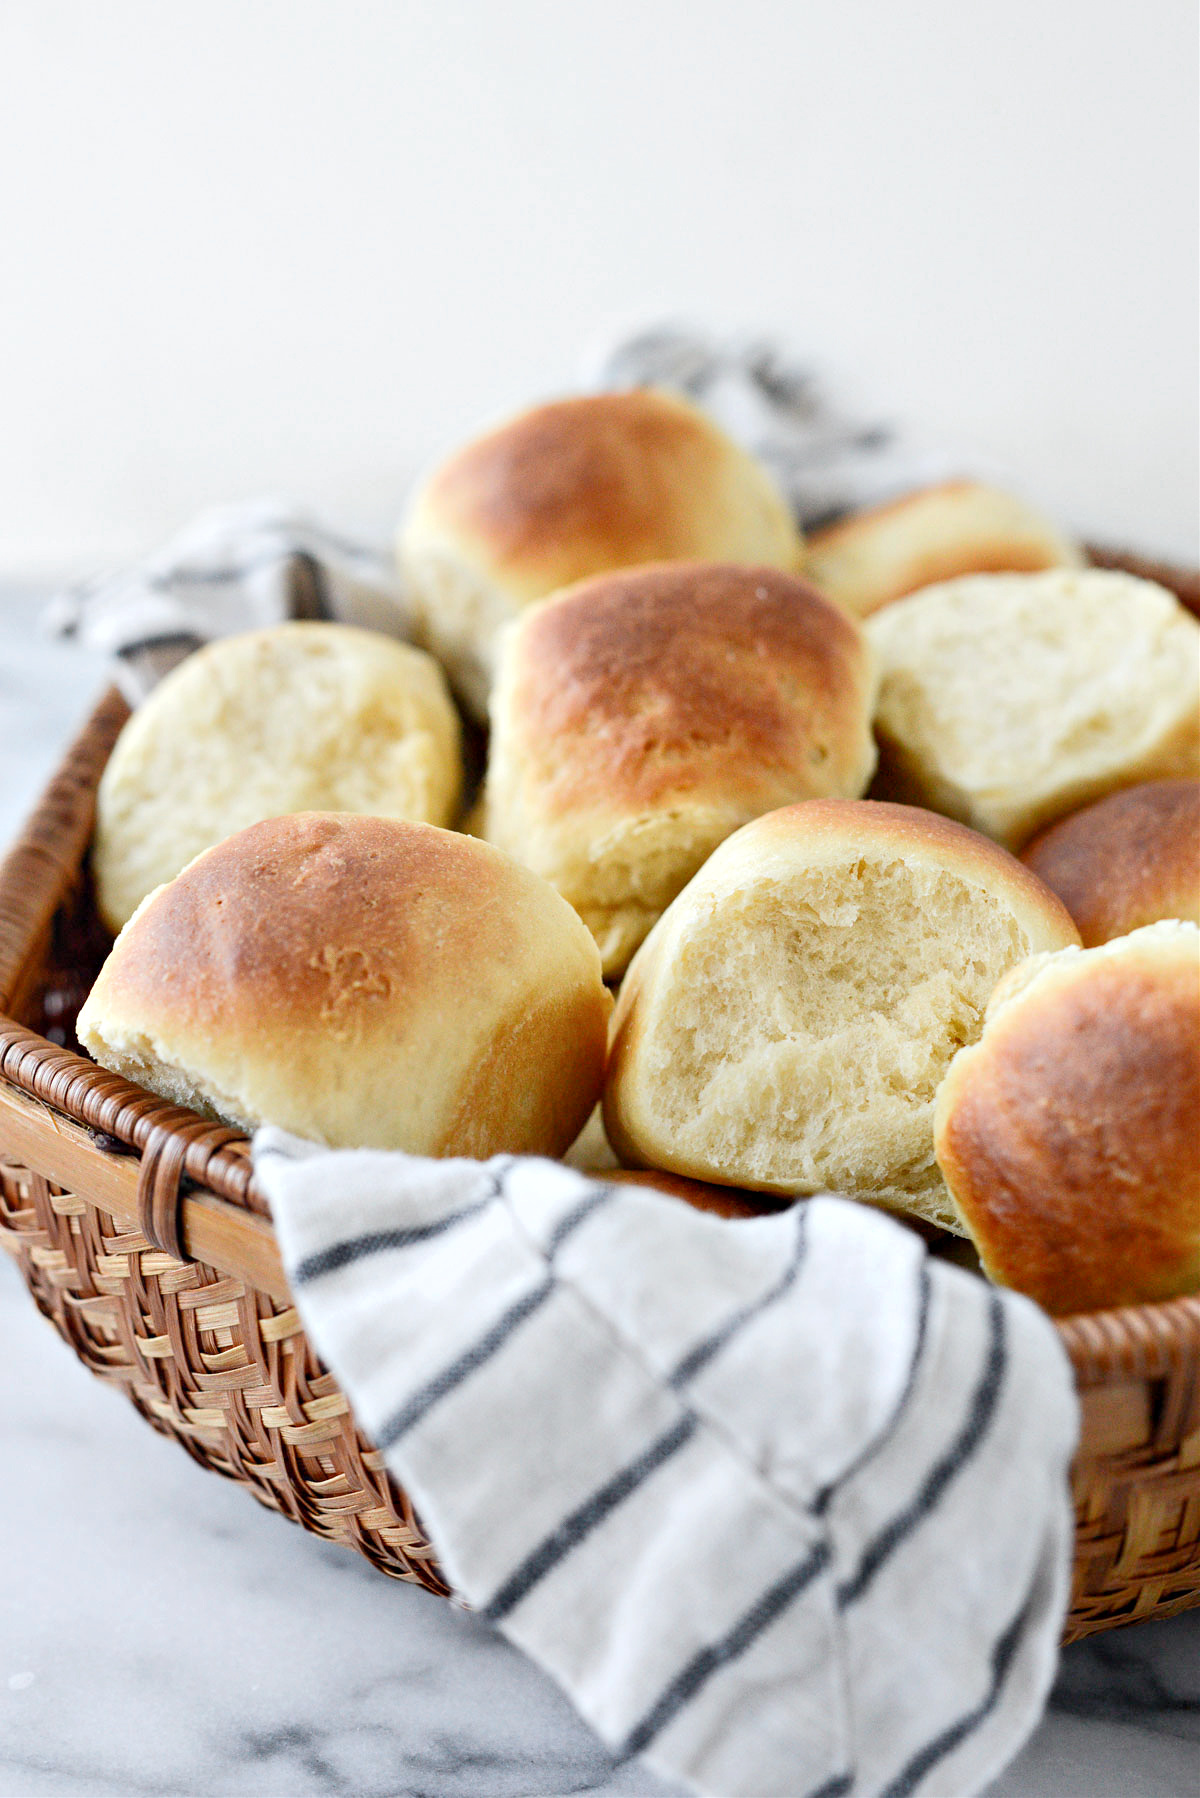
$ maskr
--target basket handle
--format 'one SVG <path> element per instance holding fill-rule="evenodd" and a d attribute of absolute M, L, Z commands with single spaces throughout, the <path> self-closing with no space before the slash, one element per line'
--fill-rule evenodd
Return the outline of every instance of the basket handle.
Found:
<path fill-rule="evenodd" d="M 180 1208 L 186 1186 L 196 1184 L 211 1185 L 210 1181 L 188 1172 L 189 1153 L 194 1160 L 203 1155 L 206 1174 L 214 1154 L 231 1142 L 244 1140 L 241 1133 L 233 1129 L 213 1126 L 198 1119 L 190 1123 L 157 1117 L 150 1120 L 148 1140 L 142 1152 L 137 1192 L 140 1230 L 151 1244 L 181 1262 L 190 1258 L 182 1243 Z"/>

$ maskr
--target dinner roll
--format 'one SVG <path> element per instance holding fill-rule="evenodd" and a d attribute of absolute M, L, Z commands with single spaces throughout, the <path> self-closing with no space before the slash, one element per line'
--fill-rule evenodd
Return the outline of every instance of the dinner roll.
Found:
<path fill-rule="evenodd" d="M 1084 565 L 1083 551 L 1021 500 L 974 481 L 957 480 L 913 492 L 885 505 L 853 514 L 809 535 L 804 573 L 823 591 L 856 616 L 864 616 L 922 587 L 973 572 L 1031 571 Z"/>
<path fill-rule="evenodd" d="M 620 1160 L 783 1195 L 832 1190 L 915 1214 L 961 1234 L 963 1229 L 935 1165 L 932 1135 L 933 1095 L 955 1051 L 978 1035 L 989 994 L 1007 968 L 1034 951 L 1079 942 L 1060 902 L 1016 860 L 977 834 L 925 811 L 867 801 L 813 800 L 760 817 L 723 843 L 663 916 L 633 960 L 614 1015 L 603 1112 L 608 1136 Z"/>
<path fill-rule="evenodd" d="M 304 810 L 349 811 L 449 824 L 457 808 L 462 777 L 459 722 L 440 670 L 427 653 L 376 633 L 332 623 L 290 623 L 215 641 L 186 660 L 157 686 L 124 727 L 99 784 L 93 863 L 99 910 L 115 933 L 149 891 L 175 876 L 200 851 L 261 818 Z"/>
<path fill-rule="evenodd" d="M 658 916 L 721 840 L 751 818 L 792 801 L 821 795 L 856 796 L 865 789 L 876 760 L 870 721 L 876 686 L 873 654 L 856 624 L 802 581 L 770 568 L 676 562 L 600 576 L 527 611 L 505 634 L 494 695 L 484 830 L 489 839 L 551 881 L 580 914 L 598 942 L 606 976 L 618 976 Z"/>
<path fill-rule="evenodd" d="M 881 658 L 881 685 L 875 725 L 880 747 L 879 796 L 914 801 L 965 821 L 1011 848 L 1019 848 L 1037 828 L 1116 788 L 1150 778 L 1200 774 L 1200 627 L 1172 595 L 1156 585 L 1114 572 L 1087 570 L 974 576 L 932 587 L 887 607 L 870 619 L 866 629 Z"/>
<path fill-rule="evenodd" d="M 803 547 L 788 507 L 767 472 L 692 404 L 662 391 L 638 390 L 574 398 L 535 407 L 465 446 L 436 469 L 415 495 L 399 538 L 399 560 L 422 640 L 439 655 L 464 703 L 480 719 L 485 715 L 496 633 L 526 605 L 576 581 L 606 570 L 661 560 L 709 559 L 798 568 Z"/>
<path fill-rule="evenodd" d="M 1014 970 L 993 995 L 981 1041 L 955 1057 L 936 1099 L 936 1144 L 939 1163 L 988 1274 L 1059 1314 L 1170 1298 L 1200 1287 L 1200 933 L 1194 923 L 1158 922 L 1097 948 L 1038 955 Z"/>
<path fill-rule="evenodd" d="M 1113 549 L 1089 543 L 1087 547 L 1088 561 L 1092 566 L 1119 570 L 1160 585 L 1173 592 L 1187 610 L 1200 618 L 1200 568 L 1134 555 L 1125 549 Z"/>
<path fill-rule="evenodd" d="M 118 939 L 79 1017 L 78 1038 L 95 1059 L 155 1093 L 247 1129 L 268 1121 L 332 1146 L 398 1148 L 421 1154 L 487 1157 L 498 1151 L 562 1154 L 599 1097 L 610 1003 L 591 936 L 553 889 L 485 843 L 428 825 L 349 814 L 306 813 L 264 820 L 208 851 L 144 902 Z"/>
<path fill-rule="evenodd" d="M 1063 819 L 1037 835 L 1022 853 L 1021 860 L 1061 898 L 1079 929 L 1084 946 L 1096 946 L 1159 919 L 1175 918 L 1200 923 L 1200 779 L 1150 781 L 1119 791 Z"/>
<path fill-rule="evenodd" d="M 724 1217 L 743 1220 L 762 1216 L 780 1208 L 780 1202 L 766 1195 L 742 1192 L 734 1188 L 695 1180 L 661 1170 L 619 1169 L 585 1169 L 590 1177 L 608 1185 L 637 1185 L 683 1201 L 699 1209 Z"/>

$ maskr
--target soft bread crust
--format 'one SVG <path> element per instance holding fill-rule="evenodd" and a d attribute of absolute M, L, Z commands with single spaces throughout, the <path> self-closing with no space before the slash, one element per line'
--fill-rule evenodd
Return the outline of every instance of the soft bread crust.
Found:
<path fill-rule="evenodd" d="M 118 939 L 79 1017 L 79 1039 L 96 1060 L 155 1092 L 248 1129 L 269 1121 L 332 1146 L 394 1148 L 432 1155 L 488 1156 L 499 1151 L 561 1154 L 578 1133 L 600 1092 L 610 1002 L 593 941 L 571 910 L 548 885 L 483 842 L 430 826 L 342 814 L 303 814 L 264 821 L 210 850 L 146 900 Z"/>
<path fill-rule="evenodd" d="M 441 671 L 427 653 L 379 634 L 336 624 L 287 623 L 214 642 L 184 661 L 156 687 L 124 727 L 99 785 L 93 862 L 99 911 L 115 933 L 144 897 L 211 845 L 263 818 L 306 809 L 361 812 L 447 825 L 457 809 L 462 779 L 460 724 Z"/>
<path fill-rule="evenodd" d="M 666 905 L 725 837 L 755 816 L 800 799 L 825 795 L 856 796 L 865 789 L 876 762 L 871 720 L 876 685 L 874 655 L 857 625 L 803 582 L 771 568 L 677 562 L 598 577 L 527 611 L 505 634 L 493 697 L 485 834 L 553 883 L 584 919 L 600 947 L 606 977 L 617 977 Z"/>
<path fill-rule="evenodd" d="M 1151 778 L 1196 777 L 1200 772 L 1200 627 L 1169 591 L 1118 572 L 1087 570 L 973 576 L 929 588 L 889 606 L 870 619 L 866 628 L 882 662 L 876 723 L 881 762 L 876 789 L 882 797 L 918 803 L 962 820 L 1015 851 L 1039 828 L 1113 790 Z"/>
<path fill-rule="evenodd" d="M 856 616 L 863 617 L 923 587 L 975 572 L 1034 572 L 1057 567 L 1082 567 L 1086 561 L 1080 548 L 1023 501 L 981 483 L 958 480 L 915 491 L 892 502 L 851 515 L 809 535 L 804 572 L 825 593 Z"/>
<path fill-rule="evenodd" d="M 584 1169 L 591 1178 L 609 1185 L 636 1185 L 682 1200 L 695 1208 L 728 1218 L 747 1219 L 763 1216 L 779 1209 L 781 1204 L 766 1195 L 740 1192 L 735 1188 L 689 1179 L 666 1170 L 618 1169 Z"/>
<path fill-rule="evenodd" d="M 866 801 L 813 800 L 760 817 L 723 843 L 660 920 L 632 962 L 614 1016 L 604 1100 L 605 1129 L 621 1161 L 781 1195 L 833 1189 L 963 1231 L 933 1160 L 933 1095 L 956 1049 L 978 1037 L 991 988 L 1007 969 L 1034 951 L 1078 943 L 1077 932 L 1059 901 L 1011 856 L 970 830 L 924 811 Z"/>
<path fill-rule="evenodd" d="M 1085 946 L 1096 946 L 1160 919 L 1177 919 L 1200 923 L 1200 779 L 1145 782 L 1111 795 L 1061 820 L 1036 836 L 1023 851 L 1020 859 L 1060 897 L 1075 921 Z"/>
<path fill-rule="evenodd" d="M 1160 922 L 1093 949 L 1039 956 L 1015 970 L 993 997 L 981 1042 L 957 1055 L 937 1096 L 936 1142 L 939 1164 L 989 1276 L 1030 1295 L 1052 1313 L 1062 1314 L 1166 1299 L 1200 1287 L 1200 932 L 1189 922 Z"/>
<path fill-rule="evenodd" d="M 766 470 L 697 409 L 676 396 L 652 389 L 573 398 L 538 406 L 468 444 L 438 467 L 418 489 L 401 530 L 398 549 L 401 570 L 418 618 L 418 637 L 436 652 L 470 711 L 484 717 L 497 631 L 533 601 L 602 571 L 662 560 L 696 559 L 762 563 L 788 570 L 799 569 L 804 548 L 788 507 Z"/>

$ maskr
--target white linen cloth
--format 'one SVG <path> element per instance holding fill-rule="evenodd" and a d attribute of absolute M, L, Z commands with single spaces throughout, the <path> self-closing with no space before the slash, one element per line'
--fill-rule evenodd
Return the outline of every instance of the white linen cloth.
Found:
<path fill-rule="evenodd" d="M 256 1178 L 269 1199 L 289 1279 L 309 1336 L 420 1513 L 453 1589 L 549 1672 L 612 1747 L 713 1798 L 967 1798 L 998 1772 L 1034 1728 L 1053 1674 L 1069 1582 L 1073 1522 L 1066 1473 L 1078 1426 L 1070 1368 L 1051 1323 L 1032 1303 L 928 1257 L 919 1237 L 865 1206 L 822 1196 L 749 1222 L 721 1219 L 641 1188 L 605 1185 L 547 1160 L 438 1161 L 369 1151 L 327 1151 L 271 1128 L 254 1138 Z"/>
<path fill-rule="evenodd" d="M 296 619 L 331 620 L 406 637 L 411 622 L 389 557 L 336 535 L 286 503 L 269 499 L 207 510 L 166 544 L 129 569 L 103 575 L 65 590 L 50 602 L 46 615 L 47 628 L 116 658 L 116 672 L 127 698 L 135 705 L 170 668 L 199 645 L 216 637 Z"/>
<path fill-rule="evenodd" d="M 686 325 L 659 322 L 623 335 L 586 358 L 585 375 L 588 385 L 603 390 L 647 386 L 671 388 L 691 399 L 770 469 L 804 530 L 815 529 L 853 511 L 885 502 L 919 487 L 970 475 L 997 478 L 997 470 L 984 468 L 979 457 L 919 443 L 889 424 L 855 418 L 831 392 L 816 368 L 769 339 L 739 336 L 721 340 Z"/>

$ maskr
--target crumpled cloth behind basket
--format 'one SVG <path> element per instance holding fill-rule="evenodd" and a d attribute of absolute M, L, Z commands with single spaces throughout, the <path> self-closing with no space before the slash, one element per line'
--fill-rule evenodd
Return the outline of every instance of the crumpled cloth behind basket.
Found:
<path fill-rule="evenodd" d="M 128 703 L 135 706 L 176 664 L 203 643 L 225 635 L 295 620 L 330 621 L 407 637 L 412 623 L 390 557 L 344 538 L 284 501 L 265 499 L 206 509 L 186 528 L 134 566 L 101 575 L 63 590 L 50 601 L 44 618 L 48 629 L 115 658 L 115 672 Z"/>
<path fill-rule="evenodd" d="M 924 486 L 966 475 L 1011 481 L 977 453 L 935 446 L 880 420 L 855 416 L 816 366 L 770 338 L 743 334 L 722 338 L 687 324 L 652 322 L 594 350 L 587 360 L 587 384 L 604 390 L 658 385 L 688 396 L 771 471 L 803 529 L 814 530 L 852 512 L 889 501 Z"/>
<path fill-rule="evenodd" d="M 1066 1471 L 1078 1428 L 1071 1372 L 1051 1322 L 1030 1302 L 928 1257 L 918 1236 L 862 1205 L 822 1196 L 752 1221 L 723 1220 L 642 1188 L 604 1185 L 546 1160 L 497 1158 L 486 1164 L 319 1148 L 271 1128 L 255 1137 L 256 1180 L 269 1199 L 291 1286 L 308 1334 L 419 1511 L 453 1589 L 550 1673 L 609 1745 L 702 1793 L 728 1798 L 863 1798 L 976 1793 L 1018 1750 L 1039 1718 L 1053 1673 L 1067 1594 L 1073 1532 Z"/>

